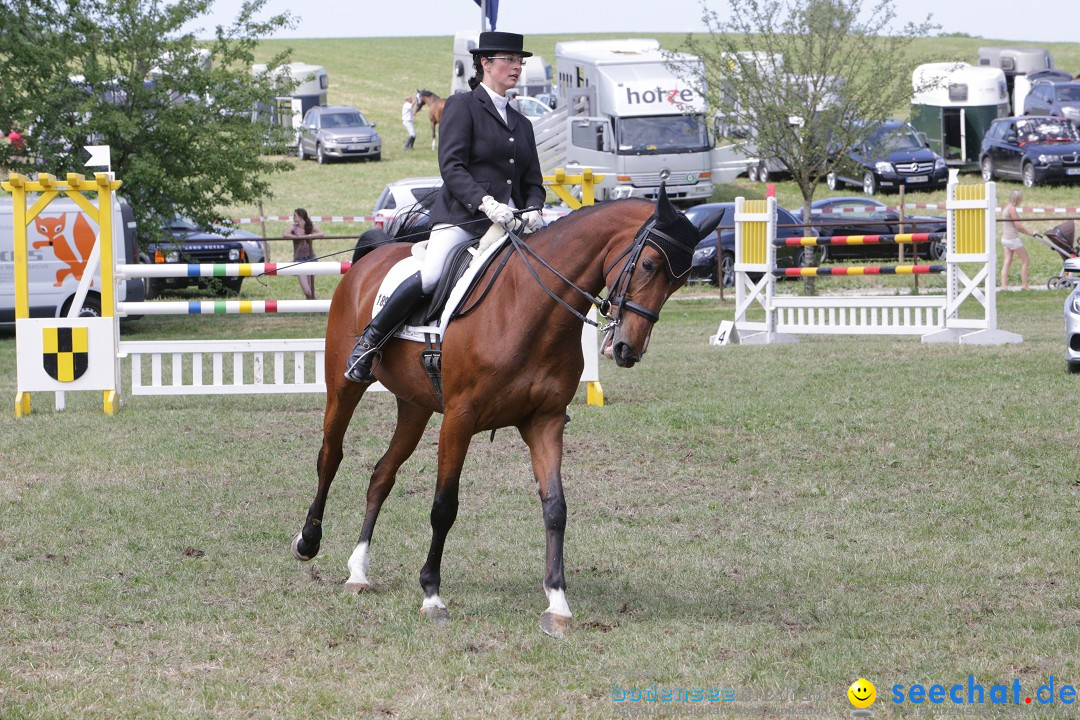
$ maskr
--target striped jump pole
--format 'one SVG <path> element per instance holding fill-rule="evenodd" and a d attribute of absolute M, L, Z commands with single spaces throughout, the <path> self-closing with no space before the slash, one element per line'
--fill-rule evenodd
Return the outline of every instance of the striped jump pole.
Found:
<path fill-rule="evenodd" d="M 877 245 L 916 244 L 941 241 L 947 239 L 947 233 L 900 233 L 896 234 L 860 235 L 822 237 L 812 236 L 781 238 L 773 240 L 774 245 L 781 247 L 786 246 L 817 246 L 840 245 Z"/>
<path fill-rule="evenodd" d="M 336 262 L 248 263 L 152 264 L 118 264 L 116 273 L 119 278 L 222 278 L 276 276 L 327 275 L 345 275 L 351 267 L 352 263 L 348 261 Z"/>
<path fill-rule="evenodd" d="M 208 300 L 174 301 L 124 302 L 117 303 L 118 316 L 123 317 L 149 315 L 200 315 L 325 313 L 329 311 L 331 300 Z"/>
<path fill-rule="evenodd" d="M 780 278 L 789 277 L 855 276 L 882 275 L 907 275 L 940 274 L 947 272 L 947 265 L 899 265 L 895 266 L 849 266 L 827 267 L 805 267 L 773 269 L 773 275 Z"/>

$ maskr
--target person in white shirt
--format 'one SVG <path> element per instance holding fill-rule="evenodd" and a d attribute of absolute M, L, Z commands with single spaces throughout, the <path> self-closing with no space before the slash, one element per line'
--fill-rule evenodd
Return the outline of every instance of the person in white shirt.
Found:
<path fill-rule="evenodd" d="M 405 99 L 401 112 L 401 121 L 407 132 L 408 138 L 403 148 L 405 150 L 412 150 L 416 136 L 414 124 L 415 111 L 414 98 L 408 95 Z"/>

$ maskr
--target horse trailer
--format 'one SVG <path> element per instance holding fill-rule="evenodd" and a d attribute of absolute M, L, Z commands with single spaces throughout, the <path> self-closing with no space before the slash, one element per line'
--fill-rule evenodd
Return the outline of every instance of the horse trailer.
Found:
<path fill-rule="evenodd" d="M 911 123 L 926 139 L 930 148 L 944 159 L 950 166 L 974 167 L 978 162 L 982 139 L 994 119 L 1011 115 L 1009 97 L 1004 72 L 999 68 L 972 65 L 958 62 L 922 64 L 913 71 L 913 92 L 911 112 Z"/>
<path fill-rule="evenodd" d="M 281 126 L 292 131 L 289 135 L 293 146 L 298 145 L 301 122 L 307 111 L 313 107 L 327 105 L 328 75 L 323 67 L 300 62 L 294 62 L 277 67 L 274 72 L 274 76 L 277 81 L 278 94 L 266 103 L 259 103 L 253 111 L 252 121 Z M 267 65 L 263 64 L 252 65 L 252 74 L 257 76 L 268 72 Z"/>
<path fill-rule="evenodd" d="M 1030 73 L 1053 69 L 1053 59 L 1049 51 L 1041 48 L 1014 46 L 1001 46 L 999 47 L 982 47 L 978 49 L 978 66 L 983 67 L 992 67 L 1001 69 L 1005 76 L 1008 94 L 1013 100 L 1013 114 L 1022 116 L 1024 98 L 1030 87 L 1030 83 L 1021 83 L 1022 94 L 1017 93 L 1017 81 Z"/>

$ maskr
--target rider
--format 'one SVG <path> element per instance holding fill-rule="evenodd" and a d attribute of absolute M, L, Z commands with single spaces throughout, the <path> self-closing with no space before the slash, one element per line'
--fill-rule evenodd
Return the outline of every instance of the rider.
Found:
<path fill-rule="evenodd" d="M 400 284 L 364 330 L 346 364 L 345 377 L 353 382 L 372 382 L 371 368 L 379 349 L 436 286 L 454 249 L 484 232 L 493 223 L 505 225 L 513 220 L 513 209 L 541 207 L 546 197 L 531 121 L 508 105 L 507 90 L 516 87 L 527 57 L 533 55 L 523 50 L 523 35 L 504 32 L 483 32 L 472 52 L 475 75 L 469 81 L 472 92 L 455 94 L 447 99 L 441 121 L 439 149 L 440 170 L 444 182 L 431 212 L 433 227 L 422 268 Z M 539 210 L 530 210 L 521 216 L 526 233 L 540 228 L 543 223 Z"/>

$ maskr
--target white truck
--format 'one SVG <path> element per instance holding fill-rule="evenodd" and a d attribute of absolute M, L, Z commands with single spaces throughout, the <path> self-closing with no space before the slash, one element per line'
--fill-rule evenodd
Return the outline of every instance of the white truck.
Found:
<path fill-rule="evenodd" d="M 75 202 L 67 198 L 56 198 L 27 228 L 29 317 L 66 317 L 74 299 L 97 237 L 97 226 Z M 0 325 L 13 324 L 15 319 L 14 244 L 12 199 L 0 190 Z M 113 209 L 113 247 L 117 262 L 139 263 L 134 219 L 129 204 L 118 197 Z M 80 316 L 98 316 L 102 315 L 100 294 L 101 280 L 98 270 L 83 303 Z M 116 300 L 141 301 L 144 297 L 144 285 L 141 279 L 130 279 L 118 285 Z"/>
<path fill-rule="evenodd" d="M 534 122 L 542 169 L 547 174 L 560 167 L 572 173 L 586 166 L 604 177 L 598 188 L 597 198 L 635 197 L 656 198 L 662 180 L 672 200 L 687 205 L 708 201 L 716 184 L 728 183 L 746 169 L 746 160 L 729 146 L 714 149 L 709 134 L 705 100 L 689 78 L 700 75 L 700 60 L 694 55 L 664 52 L 653 38 L 616 40 L 560 42 L 556 46 L 557 109 Z M 686 66 L 686 73 L 675 70 L 680 65 Z"/>

